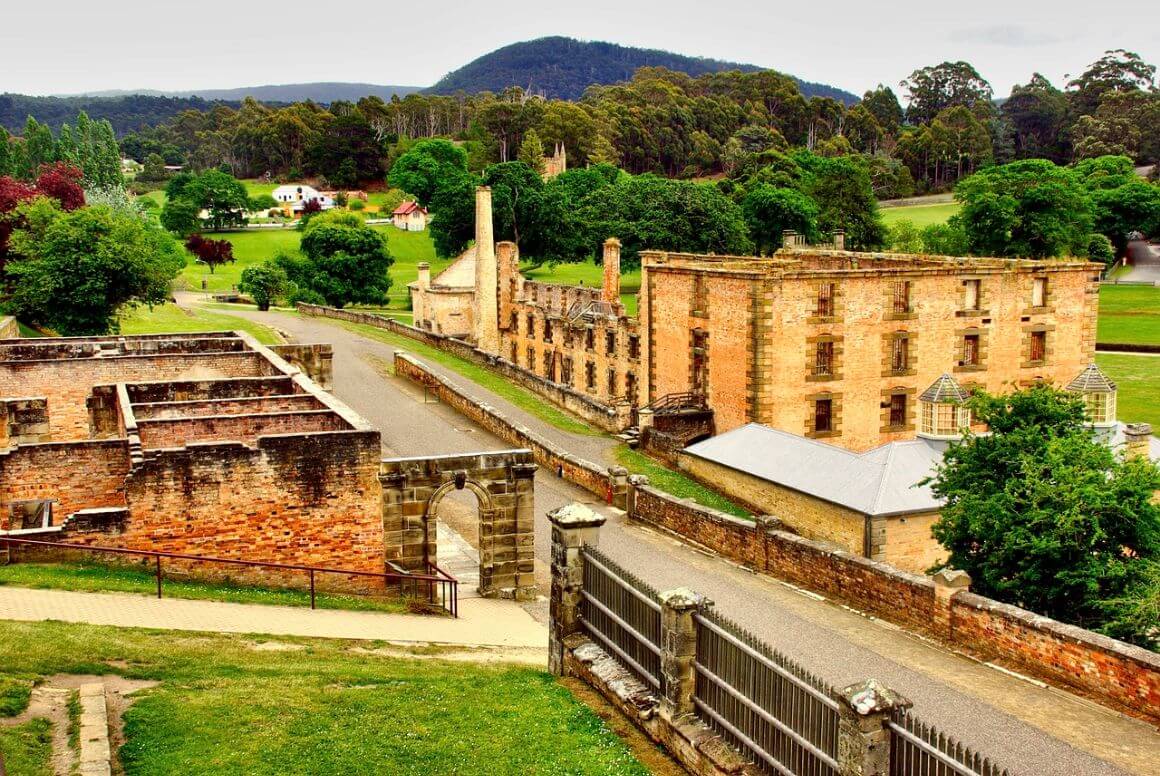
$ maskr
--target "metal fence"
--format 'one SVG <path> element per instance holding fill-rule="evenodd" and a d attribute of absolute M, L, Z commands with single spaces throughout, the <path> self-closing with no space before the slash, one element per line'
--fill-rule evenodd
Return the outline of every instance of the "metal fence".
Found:
<path fill-rule="evenodd" d="M 384 573 L 326 567 L 268 562 L 154 551 L 150 551 L 14 538 L 10 536 L 0 536 L 0 555 L 6 564 L 12 561 L 12 549 L 21 547 L 138 558 L 151 563 L 158 599 L 163 597 L 164 570 L 163 563 L 168 560 L 184 567 L 215 564 L 236 568 L 251 568 L 274 571 L 281 577 L 303 575 L 304 586 L 309 588 L 310 609 L 316 609 L 317 579 L 345 578 L 349 581 L 360 580 L 375 580 L 382 584 L 384 593 L 396 591 L 400 597 L 425 601 L 444 610 L 453 616 L 458 618 L 458 580 L 434 564 L 427 563 L 429 574 L 415 574 L 403 572 Z"/>
<path fill-rule="evenodd" d="M 839 705 L 827 685 L 747 632 L 708 609 L 694 616 L 697 628 L 695 708 L 710 726 L 743 752 L 752 755 L 756 764 L 768 771 L 796 776 L 829 776 L 838 772 Z"/>
<path fill-rule="evenodd" d="M 656 591 L 614 563 L 593 547 L 585 546 L 583 552 L 583 579 L 581 612 L 584 630 L 616 656 L 642 680 L 658 691 L 663 691 L 663 679 L 660 668 L 661 610 Z"/>
<path fill-rule="evenodd" d="M 1008 772 L 981 755 L 917 719 L 907 711 L 896 711 L 888 723 L 891 734 L 891 776 L 1008 776 Z"/>

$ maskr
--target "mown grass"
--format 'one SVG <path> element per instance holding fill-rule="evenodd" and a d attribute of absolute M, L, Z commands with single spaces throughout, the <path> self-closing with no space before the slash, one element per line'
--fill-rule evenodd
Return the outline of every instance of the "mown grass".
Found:
<path fill-rule="evenodd" d="M 520 269 L 525 278 L 541 282 L 565 285 L 581 285 L 597 288 L 602 287 L 603 277 L 603 267 L 587 260 L 586 262 L 553 265 L 545 264 L 533 270 L 526 264 Z M 638 269 L 622 273 L 620 299 L 629 315 L 636 315 L 638 306 L 637 297 L 641 283 L 641 271 Z"/>
<path fill-rule="evenodd" d="M 957 203 L 939 203 L 941 204 L 904 206 L 900 207 L 882 208 L 880 212 L 884 222 L 888 227 L 901 220 L 910 220 L 919 228 L 934 224 L 944 223 L 953 215 L 959 212 L 961 206 Z"/>
<path fill-rule="evenodd" d="M 32 684 L 32 677 L 0 674 L 0 718 L 13 717 L 23 712 L 28 706 Z"/>
<path fill-rule="evenodd" d="M 462 375 L 470 380 L 556 428 L 567 433 L 590 436 L 601 436 L 601 432 L 549 404 L 546 400 L 527 390 L 516 385 L 486 368 L 404 336 L 371 326 L 334 319 L 327 319 L 332 323 L 368 338 L 380 341 L 427 361 L 438 363 Z"/>
<path fill-rule="evenodd" d="M 278 638 L 294 649 L 259 651 L 243 636 L 184 634 L 72 624 L 0 622 L 0 668 L 46 676 L 58 673 L 115 673 L 162 683 L 144 691 L 124 715 L 126 743 L 119 752 L 127 776 L 242 776 L 294 774 L 425 776 L 436 774 L 556 774 L 646 776 L 647 772 L 605 724 L 546 672 L 532 668 L 406 659 L 353 650 L 355 642 Z"/>
<path fill-rule="evenodd" d="M 1148 355 L 1130 355 L 1097 353 L 1096 361 L 1101 370 L 1117 384 L 1117 418 L 1124 422 L 1147 422 L 1160 429 L 1160 356 Z"/>
<path fill-rule="evenodd" d="M 688 498 L 704 506 L 744 518 L 751 518 L 752 514 L 721 495 L 681 473 L 667 467 L 644 454 L 625 445 L 620 445 L 615 450 L 616 461 L 631 473 L 647 476 L 652 486 L 679 498 Z"/>
<path fill-rule="evenodd" d="M 183 308 L 171 303 L 150 308 L 143 306 L 135 308 L 121 319 L 121 333 L 129 334 L 177 333 L 242 330 L 251 334 L 264 344 L 277 344 L 283 340 L 270 328 L 246 319 L 196 307 Z"/>
<path fill-rule="evenodd" d="M 1102 285 L 1099 294 L 1099 317 L 1096 341 L 1108 343 L 1133 344 L 1160 344 L 1160 289 L 1152 286 Z"/>
<path fill-rule="evenodd" d="M 2 753 L 7 776 L 53 776 L 54 772 L 51 761 L 52 753 L 52 725 L 47 719 L 37 718 L 16 726 L 0 726 L 0 753 Z"/>
<path fill-rule="evenodd" d="M 0 586 L 96 592 L 111 592 L 156 595 L 156 579 L 151 568 L 127 566 L 114 566 L 93 562 L 75 563 L 16 563 L 0 567 Z M 310 606 L 309 590 L 259 587 L 221 582 L 204 582 L 166 575 L 163 567 L 163 596 L 173 598 L 287 606 Z M 393 598 L 380 598 L 318 592 L 315 605 L 322 609 L 399 612 L 407 611 L 406 602 Z M 328 575 L 318 575 L 317 583 L 325 587 Z"/>

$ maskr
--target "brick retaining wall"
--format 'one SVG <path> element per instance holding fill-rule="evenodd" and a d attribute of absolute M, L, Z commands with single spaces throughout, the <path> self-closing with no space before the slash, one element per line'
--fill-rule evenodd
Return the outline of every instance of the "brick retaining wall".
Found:
<path fill-rule="evenodd" d="M 626 405 L 622 407 L 612 407 L 570 387 L 552 382 L 505 359 L 475 348 L 468 342 L 417 328 L 377 314 L 299 303 L 297 307 L 302 314 L 339 319 L 383 329 L 413 339 L 494 371 L 509 380 L 547 399 L 556 405 L 586 420 L 602 430 L 614 433 L 622 432 L 630 423 L 630 408 Z"/>

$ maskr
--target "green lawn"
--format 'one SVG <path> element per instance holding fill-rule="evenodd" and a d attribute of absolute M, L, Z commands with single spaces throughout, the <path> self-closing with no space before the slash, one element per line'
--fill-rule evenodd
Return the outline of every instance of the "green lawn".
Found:
<path fill-rule="evenodd" d="M 109 566 L 91 563 L 18 563 L 0 567 L 0 585 L 40 589 L 58 589 L 97 592 L 123 592 L 156 595 L 156 580 L 151 568 Z M 201 582 L 165 577 L 163 566 L 163 593 L 165 597 L 290 606 L 310 606 L 309 591 L 245 586 L 225 583 Z M 318 593 L 315 606 L 322 609 L 403 612 L 408 610 L 405 601 L 343 594 Z M 318 578 L 319 584 L 325 584 L 326 574 Z"/>
<path fill-rule="evenodd" d="M 1097 341 L 1111 343 L 1148 344 L 1160 344 L 1160 288 L 1149 286 L 1124 286 L 1101 285 L 1099 298 L 1100 310 L 1099 316 Z"/>
<path fill-rule="evenodd" d="M 879 211 L 887 227 L 903 219 L 912 221 L 919 228 L 945 222 L 959 211 L 960 207 L 959 203 L 942 203 L 930 205 L 919 205 L 887 208 L 883 208 Z"/>
<path fill-rule="evenodd" d="M 1129 355 L 1097 353 L 1096 360 L 1098 365 L 1117 385 L 1117 418 L 1124 422 L 1148 422 L 1160 429 L 1160 356 L 1146 355 Z"/>
<path fill-rule="evenodd" d="M 121 319 L 121 332 L 125 334 L 142 334 L 244 330 L 251 334 L 264 344 L 276 344 L 282 341 L 272 329 L 246 319 L 198 308 L 183 308 L 171 303 L 151 308 L 140 305 Z"/>
<path fill-rule="evenodd" d="M 526 264 L 521 270 L 525 278 L 536 281 L 564 285 L 581 285 L 598 288 L 602 285 L 602 266 L 589 261 L 580 263 L 559 264 L 554 267 L 546 264 L 532 270 Z M 622 273 L 621 278 L 621 301 L 629 315 L 635 315 L 637 311 L 637 296 L 641 283 L 641 271 L 637 269 Z"/>
<path fill-rule="evenodd" d="M 679 498 L 689 498 L 702 505 L 740 517 L 752 517 L 751 513 L 685 475 L 670 469 L 642 453 L 622 444 L 615 451 L 617 462 L 631 473 L 647 476 L 652 486 Z"/>
<path fill-rule="evenodd" d="M 34 719 L 20 725 L 12 727 L 0 726 L 0 753 L 3 753 L 7 776 L 53 776 L 54 772 L 51 762 L 52 750 L 52 725 L 47 719 Z"/>
<path fill-rule="evenodd" d="M 546 672 L 532 668 L 391 657 L 354 649 L 358 642 L 279 638 L 280 650 L 256 650 L 252 640 L 241 636 L 175 633 L 71 624 L 0 622 L 0 672 L 17 672 L 45 677 L 55 674 L 119 674 L 162 683 L 142 691 L 124 716 L 126 742 L 119 753 L 127 776 L 268 776 L 287 774 L 430 776 L 437 774 L 553 774 L 647 776 L 647 772 L 603 721 Z"/>

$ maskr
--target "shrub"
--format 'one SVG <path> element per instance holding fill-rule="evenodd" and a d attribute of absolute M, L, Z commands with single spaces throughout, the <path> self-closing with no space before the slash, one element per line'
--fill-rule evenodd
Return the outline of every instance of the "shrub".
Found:
<path fill-rule="evenodd" d="M 1089 259 L 1094 262 L 1102 263 L 1106 266 L 1111 266 L 1115 261 L 1116 254 L 1115 249 L 1110 239 L 1105 235 L 1096 233 L 1091 235 L 1088 242 L 1087 253 Z"/>
<path fill-rule="evenodd" d="M 348 206 L 350 210 L 355 211 L 363 211 L 367 204 L 360 199 L 354 199 L 349 202 Z"/>

